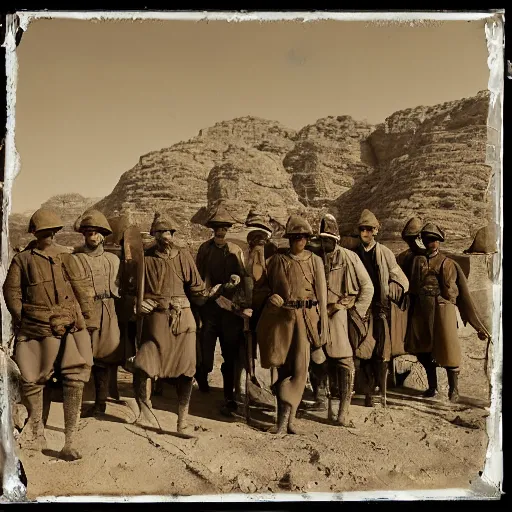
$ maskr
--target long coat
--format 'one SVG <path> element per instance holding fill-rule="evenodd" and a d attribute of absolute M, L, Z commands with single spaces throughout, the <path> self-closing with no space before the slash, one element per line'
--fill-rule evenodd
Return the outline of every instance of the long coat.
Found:
<path fill-rule="evenodd" d="M 349 318 L 347 312 L 347 308 L 354 306 L 361 319 L 365 317 L 373 297 L 374 289 L 371 279 L 359 257 L 354 252 L 337 245 L 333 251 L 327 254 L 326 260 L 327 288 L 327 299 L 328 305 L 335 304 L 346 304 L 347 307 L 338 310 L 333 314 L 329 316 L 329 329 L 330 333 L 326 348 L 327 356 L 334 358 L 352 357 L 355 340 L 350 340 Z"/>
<path fill-rule="evenodd" d="M 9 268 L 3 287 L 4 299 L 13 320 L 16 339 L 15 346 L 15 359 L 20 369 L 23 379 L 29 382 L 44 382 L 50 378 L 60 350 L 58 366 L 62 373 L 75 374 L 75 379 L 86 382 L 89 378 L 92 361 L 92 353 L 89 336 L 85 328 L 84 314 L 91 314 L 92 304 L 89 288 L 81 283 L 72 281 L 67 269 L 73 264 L 74 260 L 68 248 L 54 244 L 45 251 L 41 251 L 33 246 L 15 255 Z M 62 326 L 67 325 L 66 333 L 62 336 L 56 328 L 58 324 Z"/>
<path fill-rule="evenodd" d="M 256 329 L 258 345 L 260 349 L 261 367 L 265 368 L 278 367 L 284 364 L 293 341 L 297 322 L 294 315 L 302 313 L 312 349 L 319 348 L 327 343 L 329 334 L 327 310 L 327 289 L 323 263 L 319 257 L 309 251 L 302 251 L 301 260 L 306 265 L 310 266 L 312 275 L 311 296 L 316 298 L 318 305 L 309 309 L 297 310 L 276 307 L 267 301 L 264 307 Z M 290 278 L 290 267 L 298 264 L 289 253 L 276 253 L 268 262 L 267 272 L 270 294 L 278 294 L 285 302 L 304 298 L 295 296 L 294 284 Z"/>
<path fill-rule="evenodd" d="M 144 317 L 143 324 L 142 344 L 134 360 L 134 367 L 142 370 L 152 378 L 175 378 L 182 375 L 193 377 L 196 371 L 196 322 L 190 306 L 190 301 L 202 306 L 207 298 L 206 287 L 188 250 L 174 247 L 167 253 L 162 252 L 153 246 L 145 255 L 145 288 L 144 299 L 152 299 L 158 302 L 158 307 L 151 313 Z"/>

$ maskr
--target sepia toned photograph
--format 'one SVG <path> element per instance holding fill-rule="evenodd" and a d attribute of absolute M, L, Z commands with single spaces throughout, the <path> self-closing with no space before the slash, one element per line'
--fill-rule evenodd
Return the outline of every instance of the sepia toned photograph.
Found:
<path fill-rule="evenodd" d="M 80 496 L 95 499 L 194 497 L 199 501 L 233 495 L 263 500 L 307 495 L 311 500 L 362 499 L 394 493 L 395 499 L 501 498 L 501 311 L 503 14 L 492 13 L 448 19 L 353 18 L 269 19 L 239 15 L 140 19 L 61 12 L 59 16 L 17 12 L 6 24 L 7 130 L 2 146 L 5 165 L 2 192 L 2 501 L 49 501 Z"/>

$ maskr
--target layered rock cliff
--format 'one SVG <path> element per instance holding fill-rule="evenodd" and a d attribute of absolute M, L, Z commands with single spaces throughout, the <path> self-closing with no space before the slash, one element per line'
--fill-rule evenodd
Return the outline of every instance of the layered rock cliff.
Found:
<path fill-rule="evenodd" d="M 437 223 L 446 231 L 449 237 L 466 238 L 473 235 L 476 230 L 488 222 L 493 200 L 489 187 L 492 171 L 490 166 L 486 165 L 488 92 L 481 92 L 477 96 L 430 107 L 419 107 L 397 112 L 376 127 L 367 140 L 376 159 L 373 170 L 356 181 L 353 187 L 336 199 L 341 231 L 352 232 L 362 210 L 369 207 L 381 221 L 383 236 L 398 237 L 408 217 L 414 214 Z"/>
<path fill-rule="evenodd" d="M 222 201 L 240 223 L 231 230 L 234 237 L 245 238 L 241 224 L 250 209 L 266 210 L 280 233 L 290 213 L 303 213 L 316 229 L 322 214 L 328 211 L 337 215 L 342 233 L 351 234 L 364 207 L 371 209 L 382 222 L 381 236 L 397 237 L 408 218 L 413 214 L 440 224 L 450 238 L 467 238 L 487 222 L 492 201 L 490 186 L 491 170 L 486 164 L 488 92 L 482 92 L 474 97 L 433 106 L 422 106 L 397 112 L 376 126 L 344 116 L 328 116 L 295 132 L 277 122 L 249 116 L 221 122 L 202 130 L 190 140 L 141 156 L 139 162 L 121 176 L 113 192 L 94 205 L 108 216 L 127 214 L 144 231 L 148 231 L 155 211 L 173 216 L 180 226 L 179 238 L 193 247 L 210 235 L 204 226 L 209 208 Z M 88 199 L 70 196 L 71 200 L 52 199 L 50 203 L 65 214 L 70 226 L 79 213 L 92 205 Z M 28 222 L 28 218 L 11 216 L 11 225 Z M 19 229 L 13 229 L 11 239 L 19 235 Z"/>

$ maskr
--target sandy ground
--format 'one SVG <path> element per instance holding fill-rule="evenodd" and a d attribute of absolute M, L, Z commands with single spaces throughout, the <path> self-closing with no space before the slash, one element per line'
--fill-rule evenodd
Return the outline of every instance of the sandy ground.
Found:
<path fill-rule="evenodd" d="M 453 405 L 447 402 L 447 384 L 444 370 L 439 370 L 440 396 L 437 400 L 419 398 L 423 370 L 415 367 L 402 390 L 389 390 L 388 408 L 366 408 L 357 394 L 352 400 L 352 413 L 355 429 L 347 429 L 329 425 L 326 413 L 301 412 L 299 422 L 304 434 L 276 436 L 247 425 L 243 417 L 228 419 L 217 413 L 222 399 L 220 366 L 221 358 L 217 353 L 211 393 L 203 394 L 194 388 L 190 409 L 194 438 L 185 440 L 176 434 L 177 405 L 174 388 L 164 385 L 163 396 L 152 398 L 155 412 L 165 432 L 160 433 L 133 425 L 135 405 L 131 388 L 131 374 L 119 370 L 119 388 L 129 406 L 109 401 L 105 419 L 80 419 L 78 446 L 84 456 L 81 460 L 69 463 L 55 458 L 64 443 L 62 403 L 53 403 L 46 431 L 48 450 L 43 453 L 19 452 L 28 477 L 28 499 L 56 495 L 183 495 L 228 493 L 325 492 L 419 489 L 456 487 L 469 488 L 483 468 L 487 444 L 486 423 L 489 389 L 484 371 L 485 344 L 473 334 L 460 339 L 465 353 L 460 380 L 461 404 Z M 253 409 L 252 416 L 259 421 L 273 422 L 273 412 Z M 258 369 L 261 381 L 268 381 L 268 372 Z M 89 390 L 85 400 L 92 400 Z"/>

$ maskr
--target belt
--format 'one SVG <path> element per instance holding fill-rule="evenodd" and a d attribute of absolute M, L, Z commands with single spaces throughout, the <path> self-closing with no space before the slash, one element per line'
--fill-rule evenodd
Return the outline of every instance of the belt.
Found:
<path fill-rule="evenodd" d="M 305 300 L 286 301 L 283 305 L 283 307 L 288 308 L 299 309 L 303 308 L 310 309 L 318 305 L 318 301 L 311 299 L 307 299 Z"/>
<path fill-rule="evenodd" d="M 173 309 L 177 310 L 181 309 L 190 308 L 190 303 L 187 297 L 185 296 L 174 296 L 170 298 L 170 309 Z"/>
<path fill-rule="evenodd" d="M 111 296 L 110 292 L 105 292 L 102 294 L 95 295 L 94 300 L 101 300 L 110 298 Z"/>

